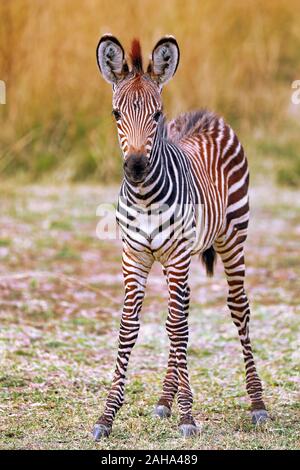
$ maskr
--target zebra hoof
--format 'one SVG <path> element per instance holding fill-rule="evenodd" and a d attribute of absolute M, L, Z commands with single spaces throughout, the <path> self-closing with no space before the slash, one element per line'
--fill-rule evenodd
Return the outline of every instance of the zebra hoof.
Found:
<path fill-rule="evenodd" d="M 111 432 L 111 427 L 107 426 L 103 424 L 96 424 L 93 429 L 92 434 L 93 435 L 95 442 L 100 441 L 100 439 L 104 437 L 108 437 Z"/>
<path fill-rule="evenodd" d="M 181 432 L 182 437 L 186 438 L 187 437 L 194 436 L 199 434 L 200 430 L 196 425 L 190 424 L 183 424 L 179 426 L 180 434 Z"/>
<path fill-rule="evenodd" d="M 262 410 L 255 410 L 251 411 L 252 420 L 252 424 L 256 425 L 260 425 L 264 423 L 268 420 L 270 419 L 268 412 L 264 409 L 260 409 Z"/>
<path fill-rule="evenodd" d="M 154 410 L 153 414 L 155 414 L 153 415 L 162 419 L 171 417 L 171 412 L 170 408 L 164 405 L 157 405 Z"/>

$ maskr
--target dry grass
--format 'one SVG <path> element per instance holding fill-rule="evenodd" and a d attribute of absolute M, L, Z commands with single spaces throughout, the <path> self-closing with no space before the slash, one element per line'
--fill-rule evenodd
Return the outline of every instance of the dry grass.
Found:
<path fill-rule="evenodd" d="M 104 182 L 120 175 L 120 162 L 117 141 L 110 113 L 111 92 L 107 84 L 99 77 L 95 59 L 95 47 L 101 34 L 110 30 L 128 47 L 133 36 L 141 37 L 146 58 L 157 39 L 168 32 L 175 35 L 181 47 L 181 64 L 175 80 L 165 89 L 166 108 L 169 115 L 198 107 L 208 107 L 224 115 L 244 137 L 250 135 L 256 146 L 256 137 L 267 135 L 272 141 L 280 135 L 284 143 L 283 153 L 299 131 L 299 112 L 290 106 L 291 82 L 299 77 L 300 39 L 300 3 L 296 0 L 229 0 L 222 2 L 215 0 L 170 0 L 116 1 L 112 4 L 111 0 L 53 0 L 47 3 L 36 0 L 15 0 L 11 2 L 1 0 L 0 5 L 0 78 L 7 82 L 7 105 L 0 107 L 1 128 L 0 147 L 0 171 L 10 174 L 23 171 L 36 178 L 58 167 L 60 179 L 79 179 L 94 174 Z M 281 154 L 282 159 L 290 156 Z"/>

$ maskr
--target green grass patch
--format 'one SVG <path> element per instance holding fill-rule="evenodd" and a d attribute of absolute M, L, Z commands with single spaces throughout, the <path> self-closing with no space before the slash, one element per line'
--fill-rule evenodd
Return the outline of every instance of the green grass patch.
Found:
<path fill-rule="evenodd" d="M 11 240 L 9 239 L 0 239 L 0 247 L 7 247 L 11 245 Z"/>
<path fill-rule="evenodd" d="M 56 259 L 65 260 L 78 260 L 80 259 L 80 255 L 79 254 L 74 248 L 67 245 L 65 245 L 58 251 L 55 257 Z"/>

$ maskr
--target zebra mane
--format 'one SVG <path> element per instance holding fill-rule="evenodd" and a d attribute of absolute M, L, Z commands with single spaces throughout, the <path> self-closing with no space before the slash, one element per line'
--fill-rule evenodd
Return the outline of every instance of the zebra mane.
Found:
<path fill-rule="evenodd" d="M 140 42 L 137 38 L 132 40 L 131 48 L 130 57 L 132 65 L 132 70 L 134 73 L 141 74 L 143 73 L 143 65 L 141 47 Z"/>
<path fill-rule="evenodd" d="M 165 140 L 170 141 L 168 133 L 168 123 L 166 119 L 165 115 L 162 115 L 158 125 L 157 132 L 160 141 L 161 140 Z"/>
<path fill-rule="evenodd" d="M 183 137 L 189 137 L 197 133 L 207 132 L 214 127 L 215 123 L 220 119 L 216 114 L 209 111 L 203 108 L 202 110 L 186 113 L 180 115 L 168 123 L 168 137 L 171 141 L 176 143 L 180 141 Z"/>

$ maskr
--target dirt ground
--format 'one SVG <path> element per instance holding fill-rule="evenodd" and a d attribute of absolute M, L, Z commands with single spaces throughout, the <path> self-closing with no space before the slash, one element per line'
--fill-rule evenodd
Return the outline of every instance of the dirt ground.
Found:
<path fill-rule="evenodd" d="M 175 406 L 171 420 L 160 422 L 150 414 L 159 395 L 167 361 L 168 341 L 164 326 L 166 317 L 167 293 L 160 266 L 155 264 L 150 276 L 142 316 L 142 325 L 138 342 L 131 357 L 125 405 L 117 416 L 111 437 L 95 444 L 91 437 L 92 425 L 102 411 L 112 375 L 117 346 L 118 327 L 123 295 L 122 286 L 120 241 L 99 240 L 96 235 L 97 218 L 96 209 L 101 202 L 116 202 L 117 188 L 74 186 L 58 188 L 43 186 L 18 187 L 4 186 L 0 187 L 0 349 L 0 449 L 299 449 L 300 438 L 299 369 L 300 360 L 299 343 L 300 264 L 299 259 L 300 215 L 300 193 L 260 185 L 253 188 L 251 194 L 252 220 L 247 246 L 247 287 L 252 309 L 251 335 L 259 371 L 263 381 L 267 406 L 273 419 L 264 428 L 256 429 L 251 425 L 245 388 L 243 361 L 237 334 L 226 306 L 227 289 L 220 260 L 213 279 L 207 279 L 198 258 L 193 261 L 190 279 L 192 294 L 190 317 L 189 366 L 194 398 L 194 414 L 201 428 L 200 436 L 185 440 L 178 435 L 178 412 Z"/>

